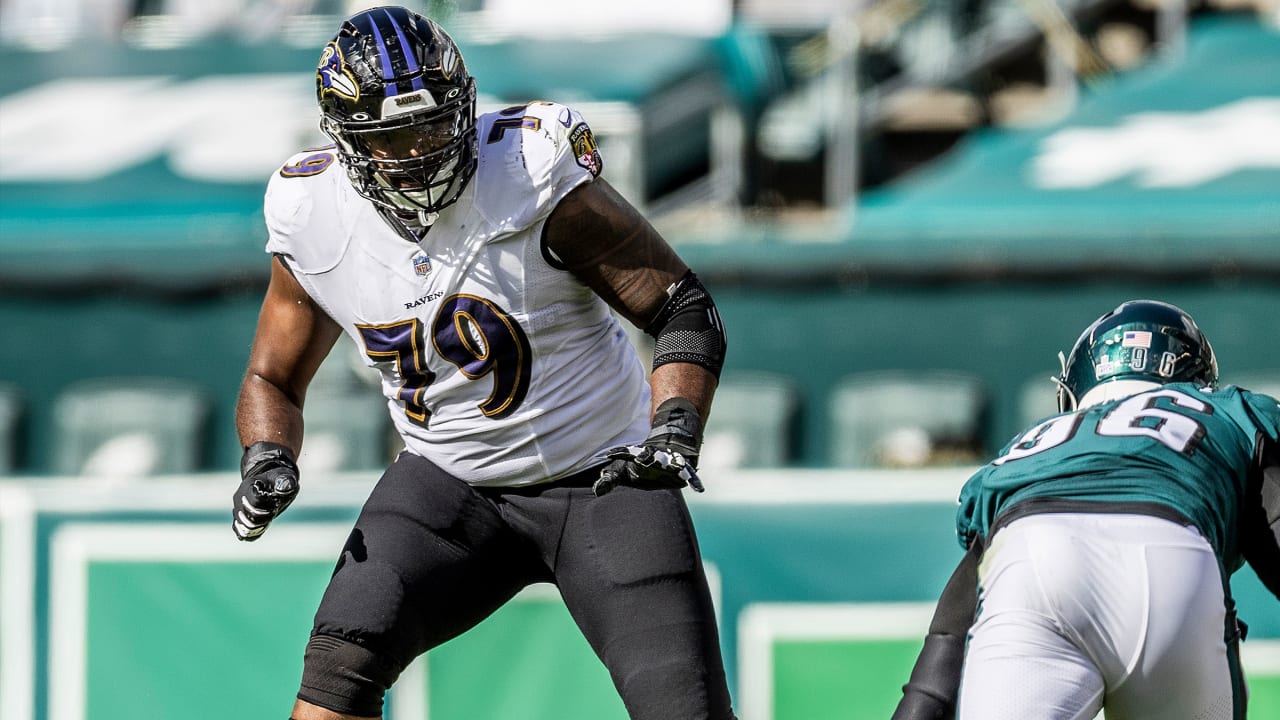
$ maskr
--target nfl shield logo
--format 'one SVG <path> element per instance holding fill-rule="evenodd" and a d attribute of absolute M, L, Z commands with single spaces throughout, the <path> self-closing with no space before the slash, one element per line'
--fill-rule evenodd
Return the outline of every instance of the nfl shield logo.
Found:
<path fill-rule="evenodd" d="M 421 277 L 429 274 L 431 270 L 431 262 L 429 258 L 426 254 L 418 253 L 413 259 L 413 266 L 416 274 Z"/>

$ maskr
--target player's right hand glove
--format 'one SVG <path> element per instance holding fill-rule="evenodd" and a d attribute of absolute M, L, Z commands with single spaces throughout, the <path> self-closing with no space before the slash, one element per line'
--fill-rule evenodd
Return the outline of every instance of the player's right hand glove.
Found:
<path fill-rule="evenodd" d="M 684 398 L 673 398 L 663 402 L 655 412 L 652 429 L 643 444 L 611 448 L 605 455 L 611 462 L 602 469 L 600 476 L 592 486 L 595 496 L 602 496 L 620 484 L 645 489 L 681 488 L 687 485 L 699 493 L 705 490 L 695 470 L 701 443 L 702 425 L 700 416 L 692 404 Z"/>
<path fill-rule="evenodd" d="M 280 444 L 260 440 L 245 449 L 241 464 L 242 482 L 233 496 L 233 531 L 240 541 L 253 541 L 263 534 L 272 520 L 286 509 L 295 498 L 299 490 L 299 473 L 292 451 Z"/>

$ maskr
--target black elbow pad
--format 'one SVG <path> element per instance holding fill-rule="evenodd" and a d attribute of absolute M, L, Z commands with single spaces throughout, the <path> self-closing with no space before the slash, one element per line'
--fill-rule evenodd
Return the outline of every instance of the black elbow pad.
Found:
<path fill-rule="evenodd" d="M 644 332 L 655 338 L 653 368 L 672 362 L 692 363 L 708 369 L 718 378 L 723 366 L 727 340 L 720 317 L 710 294 L 691 270 L 674 287 L 668 300 Z"/>

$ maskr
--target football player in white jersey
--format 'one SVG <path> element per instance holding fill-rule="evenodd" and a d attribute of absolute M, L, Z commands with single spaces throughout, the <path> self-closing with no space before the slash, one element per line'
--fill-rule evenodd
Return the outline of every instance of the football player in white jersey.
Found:
<path fill-rule="evenodd" d="M 322 127 L 336 144 L 296 154 L 271 178 L 264 203 L 273 268 L 236 412 L 244 452 L 232 526 L 241 540 L 255 540 L 299 492 L 296 458 L 303 442 L 302 408 L 308 383 L 342 332 L 350 335 L 382 377 L 382 391 L 404 446 L 366 500 L 316 613 L 293 720 L 381 717 L 384 694 L 413 658 L 473 627 L 530 583 L 554 582 L 590 644 L 607 667 L 628 712 L 635 720 L 727 720 L 733 717 L 710 594 L 681 487 L 702 488 L 694 466 L 727 344 L 714 303 L 697 278 L 646 220 L 600 177 L 601 158 L 587 123 L 570 107 L 541 101 L 475 117 L 476 87 L 453 40 L 434 22 L 400 7 L 377 7 L 351 16 L 323 51 L 316 74 Z M 616 315 L 652 334 L 655 350 L 649 378 Z"/>

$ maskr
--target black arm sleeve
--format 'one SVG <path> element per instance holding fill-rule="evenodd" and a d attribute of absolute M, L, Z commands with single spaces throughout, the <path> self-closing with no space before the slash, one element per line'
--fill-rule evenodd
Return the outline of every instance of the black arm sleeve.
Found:
<path fill-rule="evenodd" d="M 977 602 L 977 569 L 982 546 L 975 542 L 962 559 L 942 592 L 921 651 L 914 666 L 907 684 L 903 686 L 903 697 L 892 716 L 892 720 L 951 720 L 955 714 L 967 633 L 975 615 Z"/>
<path fill-rule="evenodd" d="M 1240 524 L 1240 542 L 1242 553 L 1261 581 L 1280 600 L 1280 442 L 1264 436 L 1260 439 L 1256 463 L 1241 510 Z"/>
<path fill-rule="evenodd" d="M 703 367 L 719 378 L 724 361 L 727 343 L 725 331 L 712 297 L 692 271 L 688 271 L 671 290 L 671 295 L 654 320 L 644 331 L 655 338 L 652 368 L 671 362 L 693 363 Z"/>

